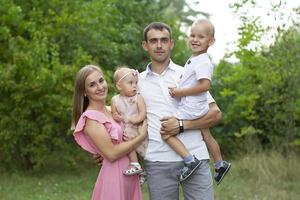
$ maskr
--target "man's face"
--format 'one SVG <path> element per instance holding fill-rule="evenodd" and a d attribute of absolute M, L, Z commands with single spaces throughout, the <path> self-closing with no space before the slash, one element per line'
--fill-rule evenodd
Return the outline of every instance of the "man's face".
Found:
<path fill-rule="evenodd" d="M 170 57 L 171 51 L 174 45 L 173 41 L 170 37 L 170 36 L 169 32 L 165 29 L 161 30 L 152 29 L 148 31 L 147 36 L 147 41 L 143 41 L 143 46 L 144 50 L 148 52 L 150 56 L 151 60 L 159 63 L 163 63 L 167 61 Z"/>

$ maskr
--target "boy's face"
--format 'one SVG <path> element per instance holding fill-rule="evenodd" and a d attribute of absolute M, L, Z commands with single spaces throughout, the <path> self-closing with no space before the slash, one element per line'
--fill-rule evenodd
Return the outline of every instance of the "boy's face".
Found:
<path fill-rule="evenodd" d="M 203 53 L 206 53 L 209 46 L 213 45 L 213 44 L 215 40 L 211 32 L 212 32 L 211 27 L 206 23 L 198 23 L 193 25 L 192 25 L 188 43 L 189 43 L 189 47 L 191 48 L 193 57 L 194 56 L 197 56 Z"/>
<path fill-rule="evenodd" d="M 151 60 L 159 63 L 163 63 L 170 58 L 171 51 L 173 47 L 173 41 L 170 37 L 170 36 L 169 32 L 165 29 L 161 30 L 152 29 L 148 31 L 147 36 L 147 41 L 143 41 L 143 46 L 144 50 L 148 52 L 150 56 Z"/>

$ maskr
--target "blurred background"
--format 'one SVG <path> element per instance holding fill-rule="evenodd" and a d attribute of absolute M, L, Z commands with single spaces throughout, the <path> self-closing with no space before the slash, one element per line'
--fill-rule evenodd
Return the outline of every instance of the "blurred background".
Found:
<path fill-rule="evenodd" d="M 90 199 L 92 190 L 99 168 L 93 161 L 92 157 L 79 148 L 75 143 L 70 129 L 72 96 L 76 72 L 86 64 L 97 64 L 104 70 L 109 86 L 109 98 L 116 94 L 112 82 L 112 75 L 116 66 L 126 64 L 143 72 L 149 59 L 141 47 L 142 33 L 145 26 L 154 21 L 163 21 L 172 27 L 175 46 L 171 59 L 182 66 L 191 54 L 186 43 L 190 24 L 197 18 L 209 18 L 216 27 L 216 44 L 208 50 L 215 65 L 212 88 L 212 93 L 223 114 L 223 122 L 210 130 L 220 145 L 224 158 L 234 164 L 220 186 L 215 187 L 215 199 L 300 199 L 300 153 L 300 2 L 291 0 L 241 0 L 219 1 L 197 0 L 67 0 L 63 1 L 55 0 L 0 0 L 0 142 L 0 200 L 47 199 L 51 200 L 66 199 Z M 148 199 L 147 187 L 143 185 L 144 199 Z"/>

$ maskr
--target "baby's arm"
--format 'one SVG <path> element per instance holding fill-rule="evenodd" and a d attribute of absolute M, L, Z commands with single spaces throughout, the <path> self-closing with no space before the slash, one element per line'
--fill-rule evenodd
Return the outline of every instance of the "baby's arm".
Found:
<path fill-rule="evenodd" d="M 200 79 L 199 81 L 198 79 L 198 84 L 194 86 L 187 88 L 178 88 L 172 87 L 174 88 L 169 88 L 169 92 L 172 97 L 178 97 L 191 96 L 196 95 L 203 92 L 209 91 L 211 83 L 209 79 Z"/>
<path fill-rule="evenodd" d="M 115 104 L 115 101 L 113 97 L 112 102 L 111 109 L 112 115 L 115 121 L 119 122 L 123 121 L 123 118 L 119 113 Z"/>
<path fill-rule="evenodd" d="M 138 95 L 137 98 L 138 114 L 139 115 L 135 115 L 131 117 L 130 117 L 128 121 L 132 123 L 133 124 L 138 124 L 142 122 L 146 117 L 146 107 L 143 97 L 140 95 Z"/>

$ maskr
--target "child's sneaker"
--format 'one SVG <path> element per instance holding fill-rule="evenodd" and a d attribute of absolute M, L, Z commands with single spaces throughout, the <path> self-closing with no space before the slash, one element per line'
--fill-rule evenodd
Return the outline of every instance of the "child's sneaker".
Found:
<path fill-rule="evenodd" d="M 216 172 L 214 176 L 214 178 L 218 186 L 220 184 L 223 178 L 227 173 L 229 170 L 231 166 L 231 163 L 230 163 L 226 161 L 222 161 L 221 165 L 222 166 L 217 169 L 215 169 L 215 173 Z"/>
<path fill-rule="evenodd" d="M 130 165 L 130 168 L 123 171 L 123 174 L 128 176 L 138 174 L 139 174 L 144 170 L 140 167 L 142 166 L 134 165 Z"/>
<path fill-rule="evenodd" d="M 183 181 L 185 180 L 200 166 L 201 162 L 202 161 L 198 160 L 194 155 L 194 161 L 190 162 L 192 163 L 187 164 L 185 163 L 183 168 L 181 170 L 180 168 L 179 181 Z"/>

